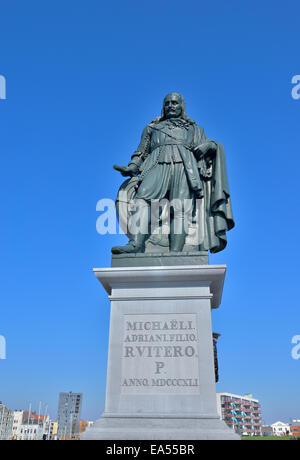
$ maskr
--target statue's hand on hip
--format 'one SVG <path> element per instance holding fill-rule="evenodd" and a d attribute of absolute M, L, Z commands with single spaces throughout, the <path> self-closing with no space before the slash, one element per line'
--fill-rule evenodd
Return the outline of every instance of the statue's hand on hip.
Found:
<path fill-rule="evenodd" d="M 134 176 L 138 175 L 138 167 L 135 165 L 124 166 L 114 165 L 113 168 L 118 171 L 121 172 L 122 176 L 126 177 L 127 176 Z"/>
<path fill-rule="evenodd" d="M 214 143 L 210 142 L 206 142 L 208 143 L 204 143 L 197 146 L 195 150 L 196 155 L 198 158 L 199 159 L 206 157 L 206 158 L 210 158 L 214 157 L 216 148 L 215 147 Z"/>

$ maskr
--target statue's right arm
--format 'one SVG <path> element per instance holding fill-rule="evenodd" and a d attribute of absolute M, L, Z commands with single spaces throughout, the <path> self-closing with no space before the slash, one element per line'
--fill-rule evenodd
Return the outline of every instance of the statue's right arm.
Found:
<path fill-rule="evenodd" d="M 114 169 L 120 172 L 124 177 L 129 176 L 135 176 L 139 174 L 141 166 L 145 159 L 149 153 L 150 142 L 151 138 L 151 128 L 147 125 L 143 131 L 140 143 L 137 150 L 133 154 L 129 163 L 128 166 L 122 166 L 114 165 Z"/>
<path fill-rule="evenodd" d="M 139 170 L 142 164 L 148 155 L 149 154 L 151 137 L 151 129 L 148 124 L 144 129 L 141 138 L 141 140 L 137 149 L 133 154 L 131 158 L 131 160 L 128 165 L 130 167 L 131 165 L 136 167 L 138 171 Z"/>

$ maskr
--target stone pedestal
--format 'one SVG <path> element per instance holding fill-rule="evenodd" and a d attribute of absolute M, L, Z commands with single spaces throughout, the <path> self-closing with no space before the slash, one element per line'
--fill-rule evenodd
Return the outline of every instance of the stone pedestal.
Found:
<path fill-rule="evenodd" d="M 210 439 L 238 439 L 239 437 L 222 421 L 217 413 L 211 316 L 211 308 L 216 308 L 220 305 L 226 266 L 194 265 L 189 266 L 142 267 L 95 269 L 95 274 L 108 293 L 111 303 L 110 333 L 105 411 L 100 419 L 82 435 L 81 439 L 139 440 L 187 440 Z"/>

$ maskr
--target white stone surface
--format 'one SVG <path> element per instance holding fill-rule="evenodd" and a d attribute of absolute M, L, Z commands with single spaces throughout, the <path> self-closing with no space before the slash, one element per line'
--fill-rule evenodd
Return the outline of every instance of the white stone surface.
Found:
<path fill-rule="evenodd" d="M 211 319 L 211 308 L 220 306 L 226 266 L 202 266 L 114 268 L 94 270 L 96 276 L 108 292 L 111 304 L 109 348 L 105 410 L 100 420 L 82 435 L 81 439 L 230 439 L 238 438 L 217 415 Z"/>

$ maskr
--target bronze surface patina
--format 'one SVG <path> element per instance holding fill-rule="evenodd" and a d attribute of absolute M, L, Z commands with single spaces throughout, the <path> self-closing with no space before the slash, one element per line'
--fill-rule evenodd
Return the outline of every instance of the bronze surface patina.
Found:
<path fill-rule="evenodd" d="M 132 156 L 128 166 L 113 166 L 124 176 L 130 176 L 120 187 L 116 203 L 120 222 L 125 221 L 126 231 L 130 241 L 124 246 L 116 246 L 112 248 L 114 264 L 123 266 L 130 265 L 143 265 L 148 257 L 152 266 L 151 256 L 160 260 L 159 265 L 171 265 L 183 263 L 208 263 L 208 251 L 215 253 L 224 249 L 227 243 L 226 232 L 234 227 L 225 160 L 225 153 L 222 145 L 206 136 L 204 129 L 187 117 L 184 98 L 178 93 L 169 93 L 164 100 L 161 116 L 153 120 L 144 128 L 139 146 Z M 152 226 L 153 209 L 159 209 L 156 229 Z M 139 223 L 139 228 L 144 231 L 132 231 L 130 224 L 132 219 Z M 178 262 L 174 263 L 177 256 Z M 164 226 L 164 222 L 170 223 Z"/>

